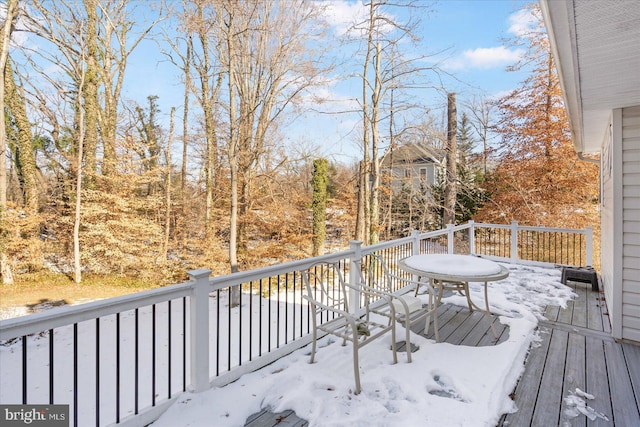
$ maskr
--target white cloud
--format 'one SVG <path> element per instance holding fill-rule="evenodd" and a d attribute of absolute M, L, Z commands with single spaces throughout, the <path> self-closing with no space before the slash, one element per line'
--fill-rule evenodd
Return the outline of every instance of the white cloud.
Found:
<path fill-rule="evenodd" d="M 338 35 L 344 35 L 348 33 L 356 23 L 364 21 L 367 17 L 367 11 L 364 5 L 360 2 L 350 2 L 343 0 L 334 0 L 326 3 L 325 14 L 327 21 L 335 30 Z"/>
<path fill-rule="evenodd" d="M 524 53 L 524 49 L 510 49 L 504 46 L 497 46 L 488 48 L 478 48 L 470 50 L 466 50 L 459 56 L 450 60 L 445 63 L 445 68 L 452 70 L 482 69 L 484 70 L 493 68 L 504 67 L 514 63 L 520 59 Z"/>
<path fill-rule="evenodd" d="M 366 23 L 369 18 L 369 10 L 365 2 L 357 1 L 356 2 L 345 0 L 332 0 L 324 2 L 324 12 L 325 18 L 329 25 L 334 28 L 337 35 L 342 36 L 360 34 L 365 34 Z M 378 21 L 378 31 L 383 34 L 389 33 L 394 30 L 394 26 L 385 21 Z M 378 14 L 386 17 L 389 22 L 396 21 L 396 17 L 378 9 Z"/>
<path fill-rule="evenodd" d="M 513 34 L 517 36 L 521 36 L 526 34 L 536 27 L 538 23 L 538 19 L 534 16 L 531 9 L 522 9 L 510 15 L 508 20 L 510 25 L 508 31 Z"/>

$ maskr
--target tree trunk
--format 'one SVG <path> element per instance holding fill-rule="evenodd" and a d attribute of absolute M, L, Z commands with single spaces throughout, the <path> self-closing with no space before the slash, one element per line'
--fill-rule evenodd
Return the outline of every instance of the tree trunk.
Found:
<path fill-rule="evenodd" d="M 200 42 L 202 46 L 202 62 L 198 68 L 201 85 L 202 93 L 200 98 L 204 117 L 205 127 L 206 151 L 204 166 L 205 176 L 205 191 L 206 197 L 205 220 L 205 234 L 207 238 L 210 237 L 212 230 L 212 213 L 215 187 L 216 183 L 214 178 L 217 167 L 216 163 L 218 147 L 214 116 L 214 103 L 221 85 L 221 79 L 218 78 L 216 87 L 211 89 L 209 80 L 210 76 L 208 71 L 211 69 L 208 36 L 203 27 L 200 27 L 198 34 Z M 199 19 L 203 21 L 203 11 L 201 6 L 198 10 Z"/>
<path fill-rule="evenodd" d="M 189 94 L 191 89 L 191 77 L 190 73 L 191 63 L 192 39 L 189 35 L 188 39 L 186 56 L 184 63 L 185 83 L 183 119 L 183 138 L 182 153 L 181 178 L 182 214 L 181 212 L 182 222 L 181 232 L 182 238 L 182 252 L 183 258 L 186 254 L 187 238 L 188 234 L 186 228 L 187 200 L 186 182 L 187 180 L 187 168 L 188 146 L 189 139 L 188 130 L 189 106 L 190 98 Z"/>
<path fill-rule="evenodd" d="M 78 97 L 76 103 L 78 111 L 77 136 L 78 145 L 76 161 L 76 186 L 75 213 L 73 237 L 74 253 L 74 279 L 76 283 L 80 283 L 82 279 L 81 270 L 80 236 L 79 235 L 81 219 L 81 200 L 82 188 L 83 168 L 82 164 L 84 147 L 84 111 L 80 101 L 82 99 L 85 77 L 83 73 L 78 91 Z"/>
<path fill-rule="evenodd" d="M 366 223 L 365 219 L 367 210 L 365 205 L 369 202 L 367 197 L 368 193 L 367 189 L 368 185 L 366 162 L 363 160 L 359 162 L 358 169 L 358 182 L 357 205 L 356 220 L 355 235 L 355 239 L 364 242 L 366 234 Z"/>
<path fill-rule="evenodd" d="M 369 134 L 371 123 L 369 115 L 369 106 L 368 102 L 369 94 L 368 88 L 369 86 L 368 75 L 370 62 L 373 49 L 373 34 L 376 15 L 376 4 L 372 0 L 369 4 L 368 36 L 366 53 L 363 67 L 362 84 L 362 102 L 363 124 L 363 137 L 362 141 L 363 159 L 361 163 L 360 172 L 358 199 L 358 208 L 356 220 L 356 240 L 366 242 L 370 221 L 370 194 L 369 175 L 370 171 Z"/>
<path fill-rule="evenodd" d="M 375 79 L 374 88 L 372 96 L 372 118 L 371 123 L 372 133 L 371 180 L 370 207 L 369 240 L 369 244 L 375 244 L 379 242 L 379 192 L 380 176 L 379 172 L 380 168 L 379 149 L 380 140 L 379 135 L 379 123 L 381 84 L 381 52 L 380 43 L 376 43 L 375 65 L 374 67 Z"/>
<path fill-rule="evenodd" d="M 313 177 L 313 198 L 312 202 L 313 220 L 313 256 L 318 256 L 324 254 L 326 233 L 326 217 L 327 185 L 328 180 L 327 171 L 328 161 L 322 158 L 314 160 L 313 164 L 314 168 Z"/>
<path fill-rule="evenodd" d="M 188 130 L 189 102 L 190 100 L 189 93 L 191 89 L 191 77 L 190 73 L 191 63 L 191 52 L 192 46 L 191 37 L 189 37 L 189 41 L 187 44 L 187 51 L 184 65 L 185 81 L 183 120 L 183 140 L 182 153 L 181 176 L 181 189 L 183 200 L 183 216 L 184 214 L 184 207 L 186 204 L 186 197 L 185 192 L 186 192 L 188 143 Z"/>
<path fill-rule="evenodd" d="M 446 181 L 444 199 L 444 225 L 449 224 L 455 224 L 455 213 L 457 194 L 457 139 L 456 141 L 457 129 L 456 93 L 449 93 L 447 97 L 448 107 L 447 142 L 446 163 Z"/>
<path fill-rule="evenodd" d="M 172 170 L 171 157 L 171 151 L 174 134 L 174 127 L 175 107 L 172 107 L 170 114 L 170 125 L 169 136 L 167 144 L 166 155 L 165 189 L 165 232 L 163 248 L 163 262 L 166 262 L 169 242 L 170 230 L 171 197 L 171 174 Z"/>
<path fill-rule="evenodd" d="M 86 31 L 87 53 L 87 69 L 85 77 L 83 94 L 85 115 L 85 123 L 84 148 L 83 150 L 86 154 L 84 160 L 85 164 L 84 168 L 89 186 L 93 184 L 94 179 L 97 172 L 96 167 L 97 167 L 96 154 L 98 138 L 98 120 L 99 116 L 98 111 L 99 106 L 98 101 L 98 57 L 97 34 L 97 21 L 96 0 L 84 0 L 84 5 L 87 15 L 87 27 Z"/>

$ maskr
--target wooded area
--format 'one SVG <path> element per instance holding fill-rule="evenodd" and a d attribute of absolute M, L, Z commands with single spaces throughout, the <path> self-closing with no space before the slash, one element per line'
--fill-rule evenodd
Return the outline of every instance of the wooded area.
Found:
<path fill-rule="evenodd" d="M 368 18 L 337 41 L 327 39 L 322 2 L 286 1 L 186 0 L 179 2 L 141 2 L 130 0 L 9 0 L 3 8 L 0 93 L 4 108 L 0 114 L 0 249 L 3 283 L 10 283 L 17 274 L 46 270 L 81 282 L 83 274 L 131 276 L 161 284 L 177 282 L 191 268 L 210 268 L 216 273 L 233 272 L 346 248 L 350 238 L 372 243 L 397 237 L 413 228 L 436 229 L 455 218 L 457 223 L 469 220 L 578 228 L 598 223 L 598 166 L 579 160 L 573 150 L 555 69 L 538 10 L 538 27 L 513 42 L 528 51 L 519 65 L 532 71 L 519 88 L 501 99 L 478 98 L 459 104 L 449 126 L 423 113 L 429 109 L 411 95 L 437 78 L 438 67 L 424 68 L 404 50 L 416 36 L 411 32 L 423 12 L 416 4 L 404 4 L 406 21 L 393 21 L 395 6 L 382 1 L 367 2 Z M 338 42 L 356 46 L 362 92 L 358 100 L 360 161 L 352 165 L 321 158 L 312 147 L 281 145 L 283 126 L 294 116 L 309 113 L 308 93 L 332 77 L 338 66 L 330 54 Z M 170 124 L 161 124 L 158 94 L 149 93 L 144 104 L 124 97 L 122 88 L 129 74 L 128 59 L 142 42 L 152 40 L 181 76 L 174 89 L 183 91 L 183 105 L 170 108 Z M 447 170 L 433 187 L 414 188 L 408 183 L 394 195 L 389 172 L 381 168 L 383 158 L 406 143 L 426 143 L 449 153 Z M 457 96 L 435 85 L 454 105 Z M 182 109 L 182 130 L 175 122 Z M 329 100 L 316 98 L 314 108 Z"/>

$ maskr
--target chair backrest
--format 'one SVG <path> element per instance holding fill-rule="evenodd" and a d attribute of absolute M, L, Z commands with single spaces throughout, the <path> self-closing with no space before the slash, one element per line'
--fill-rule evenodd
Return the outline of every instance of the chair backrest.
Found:
<path fill-rule="evenodd" d="M 313 303 L 315 303 L 332 308 L 349 312 L 349 295 L 344 277 L 344 273 L 339 264 L 330 262 L 314 264 L 302 273 L 303 280 L 305 284 L 306 292 L 305 297 L 316 307 L 316 313 L 323 311 L 321 307 Z"/>
<path fill-rule="evenodd" d="M 393 293 L 393 280 L 387 264 L 380 255 L 373 253 L 367 256 L 366 264 L 363 269 L 363 280 L 366 285 L 372 288 L 386 292 Z"/>

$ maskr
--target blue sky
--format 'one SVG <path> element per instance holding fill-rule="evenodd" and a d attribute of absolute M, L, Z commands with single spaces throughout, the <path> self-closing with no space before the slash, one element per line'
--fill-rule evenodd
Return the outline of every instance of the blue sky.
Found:
<path fill-rule="evenodd" d="M 429 59 L 456 78 L 443 77 L 445 90 L 458 93 L 459 113 L 463 102 L 475 96 L 494 97 L 514 89 L 526 76 L 522 73 L 507 72 L 506 67 L 515 63 L 522 52 L 512 46 L 508 42 L 527 21 L 527 15 L 518 12 L 527 4 L 521 0 L 444 0 L 439 2 L 419 2 L 430 11 L 422 16 L 418 33 L 422 40 L 412 55 L 428 55 L 438 52 L 443 52 Z M 305 153 L 312 151 L 340 161 L 350 162 L 360 157 L 357 139 L 359 118 L 356 114 L 335 115 L 307 113 L 279 129 L 285 144 Z M 160 55 L 157 43 L 146 40 L 136 49 L 128 64 L 124 96 L 146 106 L 147 95 L 157 95 L 164 123 L 167 128 L 171 105 L 177 108 L 176 118 L 181 121 L 183 92 L 180 72 Z M 361 95 L 361 83 L 356 80 L 338 81 L 349 73 L 349 69 L 338 69 L 331 85 L 321 89 L 324 96 L 341 101 L 334 103 L 336 109 L 346 110 L 349 103 L 345 101 Z M 362 2 L 332 0 L 329 19 L 334 35 L 339 36 L 349 22 L 364 12 Z M 411 96 L 427 106 L 435 116 L 443 116 L 447 99 L 441 90 L 425 89 L 412 91 Z M 178 122 L 176 130 L 183 126 Z M 361 66 L 356 57 L 355 64 Z M 194 112 L 192 120 L 196 120 Z"/>

